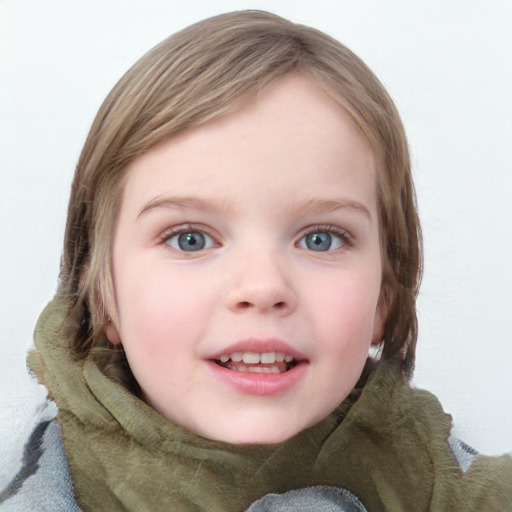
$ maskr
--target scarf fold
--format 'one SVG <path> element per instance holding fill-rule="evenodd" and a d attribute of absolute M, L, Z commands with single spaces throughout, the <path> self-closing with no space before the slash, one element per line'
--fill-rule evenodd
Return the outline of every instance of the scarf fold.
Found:
<path fill-rule="evenodd" d="M 243 511 L 262 495 L 321 485 L 343 488 L 354 494 L 371 512 L 388 511 L 512 511 L 512 457 L 479 457 L 465 473 L 460 470 L 447 442 L 451 426 L 451 417 L 444 413 L 437 399 L 428 392 L 414 389 L 403 383 L 398 366 L 390 362 L 381 363 L 362 391 L 355 389 L 336 410 L 321 422 L 284 442 L 272 445 L 235 445 L 206 439 L 177 426 L 103 374 L 91 358 L 77 359 L 70 350 L 70 334 L 78 327 L 66 316 L 66 302 L 57 295 L 42 313 L 35 330 L 35 350 L 29 356 L 29 367 L 47 387 L 57 405 L 77 500 L 83 511 L 167 510 L 216 512 Z"/>

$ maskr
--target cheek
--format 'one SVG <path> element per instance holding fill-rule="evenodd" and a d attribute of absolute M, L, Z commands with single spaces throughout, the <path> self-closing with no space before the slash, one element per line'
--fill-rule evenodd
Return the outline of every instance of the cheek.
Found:
<path fill-rule="evenodd" d="M 207 288 L 207 282 L 199 272 L 185 272 L 180 268 L 174 269 L 164 264 L 154 264 L 150 265 L 132 265 L 133 272 L 124 272 L 116 284 L 121 338 L 124 343 L 143 341 L 147 349 L 165 346 L 173 346 L 175 341 L 182 339 L 185 334 L 192 332 L 200 326 L 199 320 L 206 309 L 206 305 L 212 302 L 211 293 Z M 173 348 L 178 349 L 179 345 Z"/>
<path fill-rule="evenodd" d="M 315 287 L 312 282 L 308 288 L 315 291 L 309 296 L 310 310 L 315 311 L 314 325 L 317 330 L 324 333 L 326 342 L 331 341 L 334 347 L 341 347 L 345 350 L 351 350 L 358 351 L 360 345 L 371 341 L 375 316 L 380 290 L 380 275 L 373 272 L 359 274 L 348 272 L 333 276 L 322 285 L 318 281 Z"/>
<path fill-rule="evenodd" d="M 145 395 L 150 403 L 159 398 L 161 389 L 178 387 L 185 394 L 193 385 L 195 376 L 188 362 L 193 361 L 203 327 L 198 320 L 201 303 L 197 290 L 205 289 L 188 277 L 184 277 L 182 272 L 171 273 L 168 268 L 153 265 L 148 267 L 137 266 L 135 271 L 123 275 L 123 279 L 119 279 L 117 288 L 120 329 L 120 335 L 132 372 L 142 388 Z M 189 285 L 184 287 L 184 281 Z"/>

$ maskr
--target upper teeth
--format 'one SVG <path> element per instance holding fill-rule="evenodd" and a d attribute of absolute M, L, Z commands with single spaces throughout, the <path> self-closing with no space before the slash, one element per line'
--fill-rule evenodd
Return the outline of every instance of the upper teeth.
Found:
<path fill-rule="evenodd" d="M 281 352 L 267 352 L 263 353 L 245 352 L 236 352 L 229 354 L 225 354 L 220 357 L 220 361 L 224 363 L 228 362 L 230 359 L 234 362 L 238 362 L 242 361 L 247 364 L 252 364 L 265 363 L 272 364 L 276 362 L 293 362 L 294 357 Z"/>

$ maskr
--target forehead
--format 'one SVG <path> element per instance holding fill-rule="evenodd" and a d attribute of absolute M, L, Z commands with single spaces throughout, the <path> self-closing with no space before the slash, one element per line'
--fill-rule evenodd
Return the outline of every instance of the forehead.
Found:
<path fill-rule="evenodd" d="M 205 194 L 223 197 L 235 193 L 252 195 L 267 192 L 269 183 L 275 191 L 291 199 L 319 195 L 354 194 L 375 207 L 375 158 L 369 144 L 339 104 L 307 76 L 288 76 L 261 91 L 233 112 L 214 119 L 198 127 L 183 132 L 157 145 L 131 163 L 127 171 L 125 185 L 125 196 L 144 202 L 168 194 L 176 195 Z"/>

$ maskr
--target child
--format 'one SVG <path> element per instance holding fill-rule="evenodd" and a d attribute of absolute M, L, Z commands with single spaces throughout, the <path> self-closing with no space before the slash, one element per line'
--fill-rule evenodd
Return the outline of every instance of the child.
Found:
<path fill-rule="evenodd" d="M 77 506 L 86 510 L 333 510 L 507 510 L 512 508 L 512 459 L 480 457 L 449 436 L 451 421 L 431 394 L 410 389 L 417 331 L 415 304 L 421 273 L 421 240 L 405 134 L 393 103 L 371 71 L 345 47 L 321 33 L 263 12 L 249 11 L 224 15 L 201 22 L 166 40 L 136 63 L 108 96 L 94 122 L 79 161 L 72 189 L 58 294 L 40 317 L 29 367 L 46 384 L 59 409 L 58 415 Z M 59 433 L 56 423 L 45 422 L 33 436 L 33 446 Z M 70 510 L 68 489 L 63 484 L 52 500 Z M 377 359 L 367 357 L 372 344 L 381 348 Z"/>

